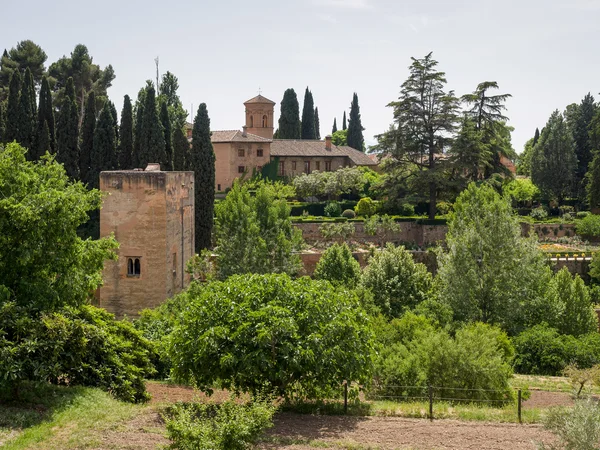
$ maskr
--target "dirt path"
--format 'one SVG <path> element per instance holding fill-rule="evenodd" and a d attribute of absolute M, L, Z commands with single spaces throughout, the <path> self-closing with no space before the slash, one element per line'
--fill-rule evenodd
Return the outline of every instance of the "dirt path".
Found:
<path fill-rule="evenodd" d="M 427 420 L 415 419 L 371 417 L 366 418 L 331 416 L 313 416 L 284 413 L 278 415 L 275 421 L 275 426 L 268 434 L 266 441 L 260 448 L 265 449 L 308 450 L 317 447 L 375 449 L 459 449 L 516 450 L 535 449 L 535 442 L 548 442 L 552 440 L 552 436 L 539 425 L 523 425 L 442 420 L 431 422 Z"/>

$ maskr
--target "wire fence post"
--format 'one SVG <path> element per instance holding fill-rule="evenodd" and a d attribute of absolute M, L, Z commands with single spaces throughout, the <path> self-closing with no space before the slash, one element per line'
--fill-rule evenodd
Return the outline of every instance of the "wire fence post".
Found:
<path fill-rule="evenodd" d="M 348 380 L 344 381 L 344 414 L 347 414 L 348 410 L 348 385 L 347 381 Z"/>
<path fill-rule="evenodd" d="M 429 417 L 430 421 L 433 421 L 433 390 L 431 385 L 428 386 L 429 407 Z"/>
<path fill-rule="evenodd" d="M 522 422 L 522 390 L 520 389 L 518 389 L 518 418 L 520 425 Z"/>

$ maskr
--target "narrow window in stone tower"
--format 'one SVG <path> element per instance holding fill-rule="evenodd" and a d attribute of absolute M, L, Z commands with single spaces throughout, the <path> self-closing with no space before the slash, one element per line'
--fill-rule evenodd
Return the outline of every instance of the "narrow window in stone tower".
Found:
<path fill-rule="evenodd" d="M 172 273 L 174 277 L 177 275 L 177 254 L 176 252 L 172 254 Z"/>
<path fill-rule="evenodd" d="M 262 122 L 262 127 L 266 128 L 267 126 L 268 120 L 267 115 L 263 115 Z"/>
<path fill-rule="evenodd" d="M 131 257 L 127 259 L 127 276 L 132 277 L 139 277 L 141 273 L 141 268 L 140 259 Z"/>
<path fill-rule="evenodd" d="M 134 261 L 134 275 L 136 276 L 140 276 L 141 274 L 141 268 L 140 259 L 138 258 L 137 257 Z"/>
<path fill-rule="evenodd" d="M 253 128 L 253 116 L 250 116 L 250 122 L 249 120 L 250 126 L 250 128 Z"/>

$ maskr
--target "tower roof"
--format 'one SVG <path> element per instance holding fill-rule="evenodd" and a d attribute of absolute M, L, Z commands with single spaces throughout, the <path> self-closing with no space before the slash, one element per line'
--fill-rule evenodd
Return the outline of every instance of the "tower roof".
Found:
<path fill-rule="evenodd" d="M 275 105 L 276 103 L 259 94 L 259 95 L 251 99 L 243 103 L 245 104 L 270 104 Z"/>

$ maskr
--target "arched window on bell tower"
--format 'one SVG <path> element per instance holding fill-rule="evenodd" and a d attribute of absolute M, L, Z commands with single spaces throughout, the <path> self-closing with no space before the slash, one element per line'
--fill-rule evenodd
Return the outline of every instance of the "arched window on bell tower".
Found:
<path fill-rule="evenodd" d="M 250 114 L 249 127 L 252 128 L 254 127 L 253 120 L 253 116 L 251 115 Z"/>
<path fill-rule="evenodd" d="M 262 127 L 264 128 L 268 127 L 268 119 L 267 115 L 263 115 L 262 120 Z"/>

